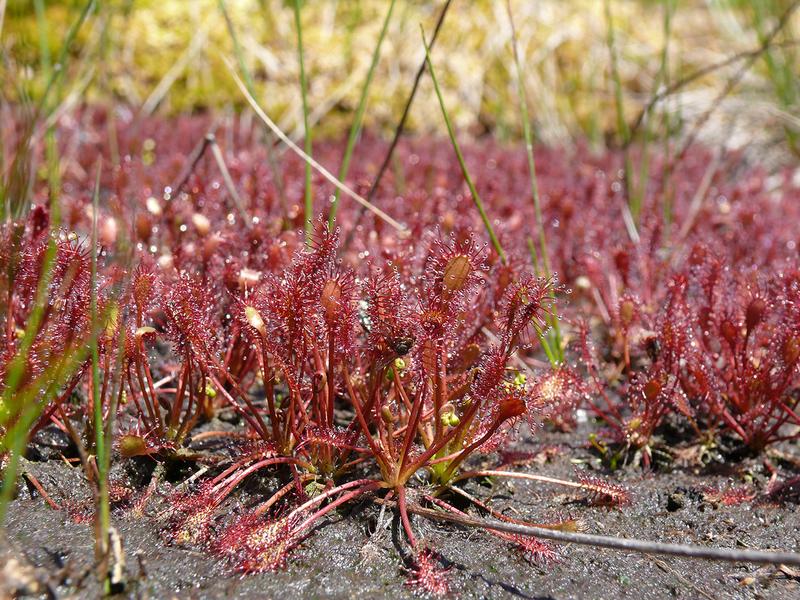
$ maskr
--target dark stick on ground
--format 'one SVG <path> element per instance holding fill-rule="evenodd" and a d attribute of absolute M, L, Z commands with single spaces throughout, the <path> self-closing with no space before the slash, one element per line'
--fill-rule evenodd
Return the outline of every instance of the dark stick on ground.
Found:
<path fill-rule="evenodd" d="M 776 551 L 745 550 L 726 548 L 718 548 L 693 545 L 667 543 L 561 531 L 484 519 L 474 519 L 416 506 L 408 506 L 409 512 L 432 519 L 448 521 L 465 526 L 486 529 L 563 542 L 630 552 L 649 554 L 677 556 L 687 558 L 733 562 L 744 562 L 758 564 L 779 564 L 800 566 L 800 553 Z"/>
<path fill-rule="evenodd" d="M 215 138 L 214 131 L 217 127 L 213 127 L 195 147 L 189 156 L 187 162 L 187 166 L 176 180 L 171 187 L 171 196 L 176 197 L 187 182 L 209 145 L 215 142 Z"/>

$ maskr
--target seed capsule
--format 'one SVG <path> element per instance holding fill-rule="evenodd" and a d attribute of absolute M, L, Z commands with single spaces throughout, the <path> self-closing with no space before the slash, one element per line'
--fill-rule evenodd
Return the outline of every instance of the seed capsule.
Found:
<path fill-rule="evenodd" d="M 193 224 L 197 231 L 200 236 L 204 236 L 208 234 L 211 227 L 211 223 L 209 219 L 204 215 L 200 213 L 194 213 L 191 218 Z"/>
<path fill-rule="evenodd" d="M 754 298 L 749 304 L 746 311 L 746 327 L 748 332 L 751 332 L 758 324 L 762 320 L 767 307 L 765 301 L 761 298 Z"/>
<path fill-rule="evenodd" d="M 246 319 L 247 319 L 249 325 L 255 329 L 263 335 L 266 335 L 265 326 L 264 322 L 260 314 L 256 308 L 251 306 L 247 306 L 244 310 Z"/>
<path fill-rule="evenodd" d="M 259 282 L 260 276 L 260 272 L 252 269 L 246 268 L 242 268 L 239 273 L 238 281 L 240 288 L 245 289 L 251 288 L 255 286 Z"/>
<path fill-rule="evenodd" d="M 720 331 L 722 335 L 731 346 L 735 346 L 738 335 L 736 326 L 729 320 L 724 320 L 720 325 Z"/>
<path fill-rule="evenodd" d="M 340 306 L 340 302 L 342 294 L 342 288 L 339 282 L 334 279 L 328 279 L 323 288 L 320 301 L 325 313 L 325 317 L 329 320 L 333 320 L 337 314 Z"/>
<path fill-rule="evenodd" d="M 620 321 L 625 328 L 629 327 L 633 320 L 635 307 L 633 302 L 630 300 L 625 300 L 620 304 L 619 311 L 619 315 Z"/>
<path fill-rule="evenodd" d="M 443 282 L 445 289 L 451 292 L 459 291 L 465 287 L 472 270 L 472 265 L 468 257 L 463 255 L 458 255 L 448 261 L 444 271 Z"/>
<path fill-rule="evenodd" d="M 652 402 L 657 398 L 662 389 L 662 382 L 658 378 L 654 378 L 647 383 L 644 388 L 644 395 L 647 400 Z"/>
<path fill-rule="evenodd" d="M 154 327 L 148 326 L 144 326 L 138 328 L 135 333 L 135 338 L 140 338 L 146 335 L 157 333 Z"/>
<path fill-rule="evenodd" d="M 783 354 L 784 362 L 788 365 L 793 365 L 800 357 L 800 338 L 793 336 L 786 340 L 783 347 Z"/>

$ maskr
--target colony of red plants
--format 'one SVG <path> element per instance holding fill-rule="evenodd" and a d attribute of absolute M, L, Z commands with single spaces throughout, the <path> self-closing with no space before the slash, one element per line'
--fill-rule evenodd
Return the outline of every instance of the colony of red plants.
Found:
<path fill-rule="evenodd" d="M 620 155 L 578 147 L 568 151 L 538 150 L 536 156 L 551 274 L 534 271 L 528 241 L 539 239 L 524 149 L 484 141 L 465 148 L 467 163 L 507 257 L 503 261 L 489 241 L 448 141 L 414 140 L 401 143 L 374 197 L 374 203 L 408 228 L 401 232 L 343 196 L 333 229 L 326 227 L 333 186 L 315 175 L 313 233 L 304 239 L 304 162 L 274 146 L 271 169 L 265 133 L 245 118 L 216 128 L 216 137 L 242 204 L 235 203 L 210 150 L 194 159 L 213 123 L 203 117 L 133 120 L 92 109 L 61 125 L 59 133 L 63 164 L 59 227 L 52 230 L 45 183 L 35 186 L 36 203 L 22 220 L 2 226 L 0 290 L 4 301 L 0 377 L 4 383 L 35 302 L 49 239 L 56 239 L 57 253 L 43 313 L 19 385 L 45 385 L 53 358 L 82 349 L 91 332 L 90 299 L 94 294 L 103 323 L 99 336 L 99 397 L 105 410 L 116 404 L 115 460 L 196 460 L 195 444 L 213 440 L 223 449 L 189 490 L 173 496 L 167 542 L 201 546 L 245 573 L 278 568 L 318 520 L 339 506 L 368 498 L 396 508 L 412 552 L 410 581 L 436 592 L 447 588 L 436 552 L 417 541 L 409 510 L 418 504 L 458 514 L 449 497 L 477 455 L 490 455 L 510 445 L 519 426 L 573 428 L 579 411 L 599 421 L 592 443 L 612 467 L 624 459 L 652 469 L 654 449 L 664 426 L 685 443 L 721 445 L 730 456 L 756 453 L 799 432 L 800 290 L 796 226 L 800 219 L 800 182 L 743 165 L 737 154 L 716 161 L 700 147 L 668 169 L 654 159 L 637 226 L 625 218 L 626 195 Z M 87 356 L 33 423 L 32 433 L 55 426 L 83 444 L 90 440 L 92 364 Z M 231 522 L 220 509 L 246 477 L 279 476 L 282 486 Z M 387 146 L 369 135 L 359 142 L 348 182 L 365 195 Z M 537 340 L 558 313 L 566 358 L 562 366 L 547 363 Z M 624 502 L 624 490 L 586 477 L 580 485 L 598 501 Z M 537 540 L 497 533 L 538 561 L 554 556 L 552 548 Z M 315 158 L 335 172 L 344 147 L 334 142 L 315 145 Z M 235 412 L 234 427 L 208 428 L 221 411 Z M 98 215 L 92 209 L 95 171 L 101 156 Z M 90 275 L 93 254 L 99 263 L 95 290 Z M 90 244 L 94 216 L 97 245 Z"/>

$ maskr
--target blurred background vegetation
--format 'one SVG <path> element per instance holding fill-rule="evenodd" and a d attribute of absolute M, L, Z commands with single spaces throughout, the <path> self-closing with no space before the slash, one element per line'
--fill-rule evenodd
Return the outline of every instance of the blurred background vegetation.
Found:
<path fill-rule="evenodd" d="M 670 135 L 703 118 L 702 140 L 710 144 L 746 145 L 797 152 L 800 123 L 797 57 L 800 14 L 789 0 L 511 0 L 536 139 L 562 145 L 583 138 L 598 146 L 626 142 L 627 133 L 619 118 L 614 85 L 619 82 L 624 120 L 629 126 L 654 95 L 692 73 L 741 54 L 740 58 L 697 78 L 653 105 L 651 130 Z M 99 3 L 81 28 L 69 54 L 61 97 L 69 102 L 115 103 L 136 113 L 232 110 L 245 105 L 222 58 L 235 55 L 219 0 L 111 0 Z M 512 32 L 504 0 L 456 0 L 451 6 L 433 54 L 447 104 L 461 135 L 490 133 L 501 139 L 518 139 L 521 133 L 511 47 Z M 311 121 L 316 136 L 344 136 L 349 128 L 389 1 L 385 0 L 306 0 L 302 16 Z M 224 2 L 255 83 L 258 99 L 270 115 L 295 138 L 302 136 L 302 115 L 293 3 L 285 0 L 228 0 Z M 82 0 L 0 0 L 5 7 L 2 34 L 2 98 L 13 103 L 25 93 L 35 100 L 45 86 L 41 65 L 57 56 L 69 28 L 86 3 Z M 424 53 L 418 24 L 431 32 L 444 1 L 400 0 L 392 16 L 369 97 L 364 126 L 389 135 L 395 126 Z M 407 129 L 423 133 L 444 131 L 430 79 L 425 77 L 416 100 Z M 612 69 L 612 46 L 619 68 Z"/>

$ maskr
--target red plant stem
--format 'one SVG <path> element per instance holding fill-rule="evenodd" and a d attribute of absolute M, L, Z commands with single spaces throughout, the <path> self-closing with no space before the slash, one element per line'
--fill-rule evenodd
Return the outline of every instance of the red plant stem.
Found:
<path fill-rule="evenodd" d="M 53 418 L 53 416 L 56 411 L 70 396 L 81 379 L 82 371 L 79 370 L 77 374 L 55 401 L 51 403 L 49 407 L 44 412 L 37 422 L 31 429 L 28 435 L 28 439 L 30 439 Z"/>
<path fill-rule="evenodd" d="M 382 482 L 372 479 L 365 478 L 349 482 L 329 489 L 312 498 L 296 508 L 288 515 L 290 518 L 295 515 L 303 512 L 316 505 L 321 503 L 328 498 L 341 492 L 357 487 L 379 487 L 385 484 Z"/>
<path fill-rule="evenodd" d="M 742 439 L 747 445 L 750 437 L 731 414 L 726 409 L 722 409 L 720 415 L 723 419 Z"/>
<path fill-rule="evenodd" d="M 396 384 L 399 394 L 409 414 L 410 414 L 413 408 L 413 404 L 408 398 L 401 384 L 397 383 Z M 431 445 L 431 439 L 424 427 L 420 423 L 417 428 L 417 430 L 423 440 L 423 444 L 427 447 Z M 408 422 L 407 424 L 394 430 L 394 435 L 397 436 L 403 435 L 408 429 Z M 422 412 L 419 419 L 423 422 L 430 418 L 433 414 L 433 408 L 429 412 Z"/>
<path fill-rule="evenodd" d="M 134 363 L 134 370 L 139 386 L 139 391 L 142 397 L 143 402 L 146 408 L 146 413 L 141 410 L 129 373 L 129 385 L 138 409 L 143 418 L 147 413 L 151 422 L 147 429 L 156 431 L 160 437 L 163 437 L 163 427 L 161 423 L 160 414 L 156 412 L 159 408 L 154 406 L 150 401 L 146 386 L 142 375 L 138 359 Z"/>
<path fill-rule="evenodd" d="M 215 492 L 215 498 L 216 504 L 220 502 L 230 494 L 236 486 L 250 474 L 262 468 L 277 464 L 289 464 L 300 465 L 305 467 L 309 467 L 308 463 L 289 457 L 276 457 L 257 462 L 231 477 L 230 480 L 221 482 L 213 487 L 215 489 L 224 483 L 223 491 L 221 493 Z"/>
<path fill-rule="evenodd" d="M 197 399 L 198 393 L 192 393 L 193 389 L 192 383 L 190 380 L 190 387 L 189 400 L 183 416 L 180 422 L 175 436 L 177 441 L 181 442 L 191 429 L 198 416 L 202 410 L 202 407 Z M 202 370 L 201 372 L 200 388 L 204 395 L 207 386 L 206 375 Z M 197 408 L 194 415 L 192 415 L 192 409 L 195 404 Z"/>
<path fill-rule="evenodd" d="M 261 347 L 261 351 L 258 355 L 258 360 L 262 375 L 267 403 L 270 416 L 270 423 L 273 435 L 273 440 L 281 447 L 285 446 L 280 438 L 280 426 L 275 406 L 273 379 L 269 366 L 269 362 L 267 353 L 263 339 L 259 334 L 259 343 Z"/>
<path fill-rule="evenodd" d="M 192 441 L 197 442 L 211 438 L 218 437 L 226 437 L 242 439 L 247 439 L 250 437 L 247 433 L 236 431 L 212 430 L 208 430 L 199 433 L 192 436 Z"/>
<path fill-rule="evenodd" d="M 411 447 L 419 422 L 420 416 L 424 402 L 424 390 L 428 386 L 422 386 L 416 393 L 412 407 L 412 411 L 406 426 L 406 433 L 402 448 L 401 457 L 401 462 L 398 469 L 398 477 L 402 472 L 408 460 Z"/>
<path fill-rule="evenodd" d="M 375 441 L 370 431 L 355 391 L 353 388 L 349 370 L 346 365 L 343 365 L 344 371 L 344 378 L 346 387 L 350 398 L 363 432 L 371 449 L 377 460 L 384 468 L 388 467 L 389 463 L 386 456 Z"/>
<path fill-rule="evenodd" d="M 213 478 L 210 482 L 214 487 L 220 482 L 227 478 L 231 474 L 244 467 L 249 461 L 258 459 L 261 453 L 252 453 L 238 460 L 222 472 Z"/>
<path fill-rule="evenodd" d="M 250 399 L 248 394 L 241 388 L 236 380 L 232 376 L 214 357 L 207 353 L 207 355 L 211 363 L 219 372 L 224 374 L 226 379 L 231 385 L 234 390 L 242 399 L 252 413 L 254 419 L 257 421 L 258 425 L 256 428 L 264 437 L 264 439 L 268 439 L 267 429 L 259 412 Z M 210 374 L 210 379 L 223 395 L 228 394 L 216 376 Z M 233 400 L 229 393 L 227 397 Z"/>
<path fill-rule="evenodd" d="M 306 519 L 301 525 L 297 527 L 296 531 L 300 532 L 305 529 L 317 520 L 340 505 L 345 503 L 360 495 L 372 490 L 380 485 L 376 482 L 370 485 L 367 485 L 345 494 L 316 512 Z"/>
<path fill-rule="evenodd" d="M 447 396 L 446 377 L 445 371 L 446 367 L 446 359 L 443 341 L 439 338 L 436 345 L 436 369 L 434 381 L 434 393 L 433 397 L 434 403 L 434 424 L 435 438 L 440 438 L 443 432 L 443 425 L 441 417 L 444 400 Z"/>
<path fill-rule="evenodd" d="M 474 399 L 467 412 L 464 416 L 459 425 L 451 429 L 442 437 L 434 442 L 426 451 L 416 458 L 414 462 L 401 472 L 400 477 L 401 480 L 406 480 L 442 448 L 453 439 L 456 435 L 460 434 L 477 413 L 480 403 L 479 399 Z"/>
<path fill-rule="evenodd" d="M 130 370 L 128 370 L 127 375 L 128 386 L 130 390 L 133 400 L 138 412 L 140 417 L 145 424 L 148 429 L 151 429 L 147 422 L 148 415 L 148 411 L 143 410 L 139 400 L 138 395 L 134 391 L 133 385 L 130 374 Z M 153 428 L 155 427 L 153 424 Z"/>
<path fill-rule="evenodd" d="M 327 423 L 329 427 L 332 427 L 334 419 L 335 379 L 334 381 L 335 363 L 335 339 L 332 331 L 329 331 L 328 367 L 327 384 L 328 393 L 327 416 Z"/>
<path fill-rule="evenodd" d="M 51 508 L 55 510 L 60 510 L 59 505 L 49 496 L 35 476 L 25 471 L 24 476 L 34 487 Z"/>
<path fill-rule="evenodd" d="M 542 527 L 550 529 L 563 530 L 566 523 L 571 523 L 575 526 L 575 521 L 571 519 L 566 521 L 563 521 L 552 524 L 534 524 L 518 519 L 510 517 L 494 509 L 486 503 L 473 496 L 460 488 L 453 486 L 442 488 L 451 491 L 465 498 L 497 519 L 505 522 L 528 526 Z M 435 500 L 430 496 L 426 496 L 426 499 Z"/>
<path fill-rule="evenodd" d="M 413 532 L 408 514 L 408 509 L 407 504 L 405 487 L 402 485 L 396 488 L 397 496 L 397 502 L 402 524 L 409 542 L 412 548 L 416 548 L 417 543 Z"/>
<path fill-rule="evenodd" d="M 268 500 L 257 507 L 254 511 L 255 516 L 260 516 L 267 512 L 271 507 L 287 494 L 295 488 L 296 482 L 292 481 L 281 488 L 271 496 Z M 312 474 L 299 475 L 299 480 L 303 482 L 315 479 L 316 475 Z"/>
<path fill-rule="evenodd" d="M 327 412 L 326 403 L 328 383 L 327 380 L 323 389 L 319 390 L 312 390 L 312 398 L 310 401 L 312 404 L 312 416 L 316 414 L 316 421 L 320 423 L 324 426 L 330 426 L 326 422 Z M 315 367 L 318 374 L 326 373 L 325 364 L 315 344 L 312 344 L 308 339 L 308 335 L 304 335 L 304 343 L 311 347 Z"/>
<path fill-rule="evenodd" d="M 376 365 L 373 365 L 370 370 L 370 374 L 368 378 L 371 387 L 370 392 L 370 400 L 363 409 L 363 413 L 367 414 L 370 412 L 372 405 L 372 388 L 374 387 L 373 383 L 375 376 Z M 348 434 L 361 427 L 361 422 L 357 419 L 351 421 L 345 430 Z M 349 382 L 350 373 L 346 363 L 343 367 L 344 375 L 347 380 L 345 383 L 346 387 Z M 350 450 L 345 450 L 340 457 L 341 461 L 345 461 L 349 458 Z M 351 384 L 347 389 L 349 395 L 351 390 L 355 391 Z M 384 377 L 382 371 L 380 377 Z"/>
<path fill-rule="evenodd" d="M 162 435 L 163 433 L 163 421 L 159 409 L 157 392 L 155 388 L 149 365 L 145 360 L 143 367 L 144 375 L 146 379 L 152 402 L 160 423 Z M 140 337 L 138 341 L 140 345 L 139 351 L 143 357 L 145 355 L 144 346 Z M 138 360 L 137 362 L 137 368 L 138 366 Z"/>
<path fill-rule="evenodd" d="M 245 418 L 257 434 L 261 436 L 263 440 L 269 440 L 269 438 L 262 423 L 253 416 L 252 416 L 242 409 L 242 408 L 228 392 L 214 375 L 209 375 L 212 382 L 222 395 L 235 410 Z M 250 408 L 250 402 L 247 398 L 248 408 Z M 252 407 L 253 412 L 255 407 Z"/>
<path fill-rule="evenodd" d="M 443 477 L 445 480 L 449 479 L 457 468 L 469 455 L 473 451 L 488 440 L 497 430 L 504 421 L 498 418 L 484 435 L 463 449 L 458 456 L 458 457 L 453 460 L 445 471 Z"/>
<path fill-rule="evenodd" d="M 170 419 L 171 424 L 178 421 L 180 412 L 180 408 L 183 401 L 187 379 L 189 375 L 190 365 L 190 359 L 187 352 L 187 355 L 179 377 L 177 389 L 173 403 Z"/>

